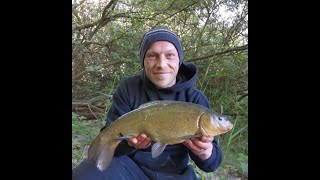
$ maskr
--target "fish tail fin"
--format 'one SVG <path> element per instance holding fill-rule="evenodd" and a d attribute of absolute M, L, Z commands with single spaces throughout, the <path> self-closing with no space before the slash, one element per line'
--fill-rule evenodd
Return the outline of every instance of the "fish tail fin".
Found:
<path fill-rule="evenodd" d="M 117 146 L 120 142 L 109 138 L 107 138 L 111 136 L 107 136 L 99 134 L 92 143 L 89 148 L 88 153 L 88 159 L 93 162 L 94 162 L 96 166 L 101 172 L 109 167 L 110 164 L 114 155 L 114 152 Z M 103 142 L 101 136 L 104 136 Z"/>

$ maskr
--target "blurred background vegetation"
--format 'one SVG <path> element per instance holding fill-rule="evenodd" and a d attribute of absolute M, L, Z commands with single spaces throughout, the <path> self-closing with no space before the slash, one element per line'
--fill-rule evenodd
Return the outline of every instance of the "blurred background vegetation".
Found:
<path fill-rule="evenodd" d="M 205 93 L 209 99 L 212 109 L 225 115 L 235 124 L 235 128 L 229 133 L 216 137 L 224 153 L 222 166 L 214 173 L 205 173 L 195 167 L 199 176 L 203 179 L 223 179 L 234 178 L 247 179 L 248 175 L 248 67 L 248 2 L 244 0 L 105 0 L 72 0 L 72 7 L 72 131 L 72 167 L 77 166 L 86 155 L 86 150 L 105 122 L 105 116 L 110 106 L 113 93 L 119 82 L 123 77 L 136 74 L 142 70 L 139 61 L 139 43 L 144 33 L 152 27 L 165 26 L 177 33 L 183 45 L 185 57 L 184 61 L 191 62 L 197 65 L 199 69 L 199 76 L 196 86 Z"/>

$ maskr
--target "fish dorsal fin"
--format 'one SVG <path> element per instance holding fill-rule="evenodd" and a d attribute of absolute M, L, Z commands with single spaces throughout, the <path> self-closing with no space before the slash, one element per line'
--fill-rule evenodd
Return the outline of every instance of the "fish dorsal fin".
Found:
<path fill-rule="evenodd" d="M 160 101 L 150 101 L 146 103 L 140 105 L 137 109 L 145 108 L 150 106 L 155 105 L 160 103 Z"/>
<path fill-rule="evenodd" d="M 158 142 L 156 143 L 154 143 L 151 150 L 152 150 L 152 158 L 155 158 L 159 156 L 164 150 L 167 145 L 168 144 L 162 144 Z"/>

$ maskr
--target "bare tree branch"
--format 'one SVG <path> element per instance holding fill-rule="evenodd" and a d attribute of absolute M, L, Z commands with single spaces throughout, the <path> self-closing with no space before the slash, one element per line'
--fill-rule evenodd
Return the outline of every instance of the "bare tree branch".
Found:
<path fill-rule="evenodd" d="M 232 36 L 234 36 L 235 33 L 239 31 L 243 24 L 244 22 L 245 24 L 245 19 L 247 15 L 247 13 L 243 12 L 242 12 L 240 16 L 240 18 L 238 18 L 236 23 L 234 23 L 232 27 L 228 30 L 227 29 L 226 36 L 224 39 L 223 45 L 226 46 L 229 42 Z"/>
<path fill-rule="evenodd" d="M 81 22 L 81 21 L 80 17 L 79 17 L 77 12 L 75 11 L 72 12 L 75 17 L 76 17 L 79 22 Z"/>
<path fill-rule="evenodd" d="M 176 1 L 177 0 L 173 0 L 175 1 L 172 1 L 170 5 L 169 5 L 165 11 L 171 8 L 172 6 Z"/>
<path fill-rule="evenodd" d="M 107 12 L 113 4 L 113 8 L 115 7 L 117 0 L 111 0 L 106 6 L 103 11 L 102 15 L 100 19 L 92 23 L 85 24 L 81 26 L 78 26 L 73 29 L 73 31 L 85 29 L 90 28 L 96 26 L 97 26 L 95 30 L 93 30 L 93 32 L 89 37 L 90 40 L 92 37 L 98 29 L 101 29 L 97 27 L 101 24 L 106 21 L 108 21 L 108 19 L 111 19 L 107 17 Z"/>
<path fill-rule="evenodd" d="M 191 7 L 199 2 L 200 1 L 195 1 L 197 2 L 194 2 L 188 5 L 176 12 L 172 14 L 170 14 L 168 18 L 166 19 L 168 19 L 179 13 L 184 11 L 190 7 Z"/>
<path fill-rule="evenodd" d="M 104 9 L 102 14 L 101 19 L 103 19 L 106 15 L 107 12 L 110 7 L 114 4 L 114 7 L 117 2 L 117 0 L 111 0 Z"/>
<path fill-rule="evenodd" d="M 248 49 L 248 44 L 247 44 L 243 46 L 242 46 L 229 49 L 226 50 L 221 52 L 213 53 L 203 57 L 194 58 L 194 59 L 187 60 L 185 61 L 192 62 L 205 59 L 215 56 L 217 56 L 225 54 L 236 51 L 240 51 Z"/>
<path fill-rule="evenodd" d="M 72 81 L 75 81 L 81 79 L 85 74 L 90 72 L 89 70 L 85 70 L 77 74 L 72 77 Z M 106 68 L 113 65 L 121 64 L 127 62 L 125 61 L 114 61 L 116 62 L 107 63 L 109 62 L 105 63 L 100 63 L 102 64 L 104 68 Z"/>
<path fill-rule="evenodd" d="M 100 22 L 98 21 L 92 23 L 81 25 L 83 26 L 78 26 L 73 29 L 73 31 L 85 29 L 90 28 L 98 24 Z"/>

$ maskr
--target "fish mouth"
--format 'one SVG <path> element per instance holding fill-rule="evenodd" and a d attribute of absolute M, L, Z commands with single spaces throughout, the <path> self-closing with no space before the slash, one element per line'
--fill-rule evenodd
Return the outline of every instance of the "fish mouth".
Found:
<path fill-rule="evenodd" d="M 229 129 L 230 130 L 232 130 L 234 125 L 230 122 Z"/>
<path fill-rule="evenodd" d="M 227 132 L 233 129 L 233 125 L 230 121 L 230 124 L 229 122 L 227 126 L 223 126 L 219 128 L 221 130 L 225 132 Z"/>

